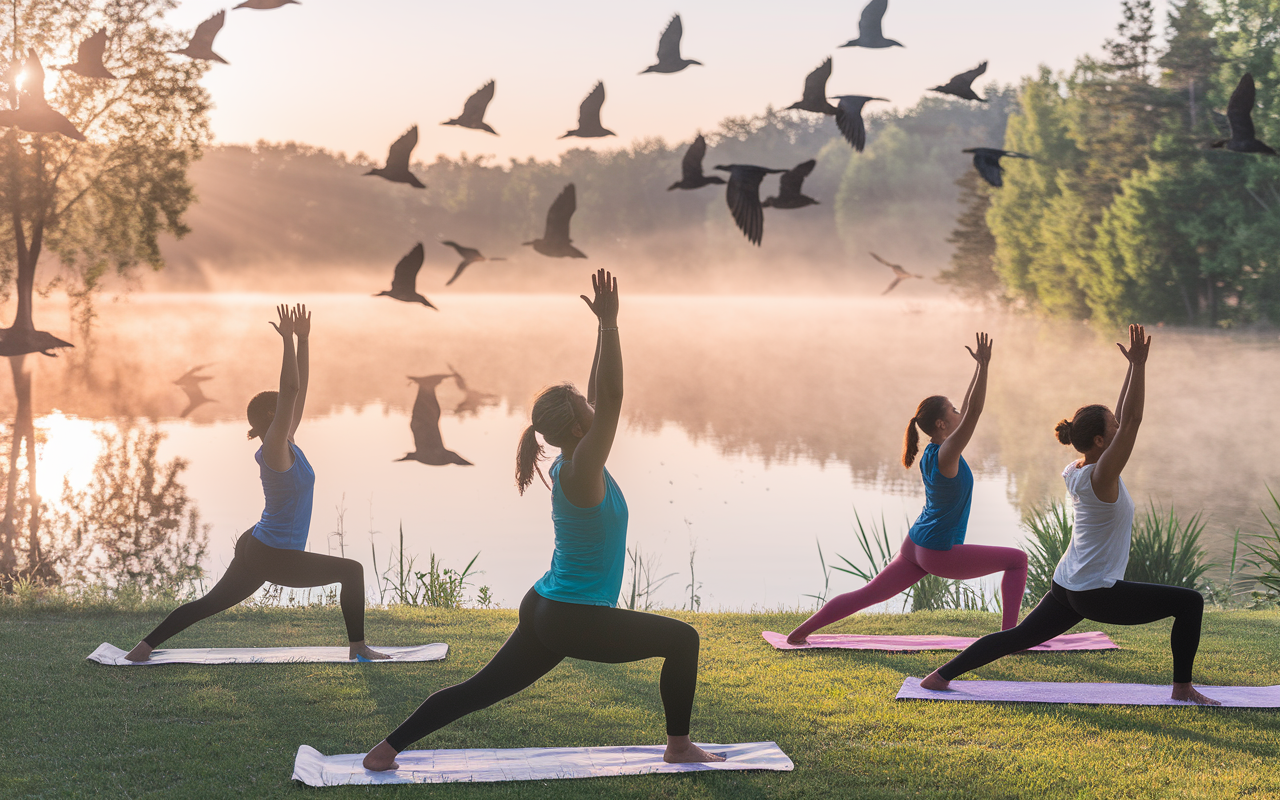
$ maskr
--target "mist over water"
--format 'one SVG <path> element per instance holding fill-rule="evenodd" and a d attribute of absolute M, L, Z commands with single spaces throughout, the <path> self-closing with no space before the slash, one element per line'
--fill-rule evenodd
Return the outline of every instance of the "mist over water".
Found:
<path fill-rule="evenodd" d="M 609 463 L 632 507 L 629 542 L 657 562 L 654 577 L 675 572 L 655 597 L 663 605 L 680 605 L 688 596 L 690 550 L 704 608 L 792 607 L 822 589 L 815 545 L 860 561 L 852 535 L 855 507 L 864 520 L 884 518 L 896 537 L 924 502 L 918 471 L 898 463 L 905 424 L 924 395 L 943 393 L 960 405 L 974 365 L 964 348 L 979 329 L 993 333 L 995 348 L 986 410 L 966 455 L 978 479 L 968 542 L 1018 545 L 1020 513 L 1063 493 L 1060 470 L 1075 456 L 1052 438 L 1053 424 L 1083 403 L 1115 403 L 1126 365 L 1113 341 L 1077 324 L 1041 321 L 929 298 L 889 297 L 783 297 L 628 295 L 625 273 L 621 325 L 627 388 L 623 427 Z M 549 563 L 552 541 L 548 497 L 538 481 L 522 499 L 513 486 L 514 452 L 532 394 L 546 384 L 569 379 L 585 387 L 594 345 L 594 319 L 576 295 L 453 295 L 439 312 L 359 295 L 140 294 L 101 301 L 92 341 L 59 359 L 35 358 L 35 424 L 42 432 L 40 488 L 46 502 L 57 501 L 64 473 L 74 483 L 88 481 L 96 451 L 92 428 L 155 420 L 168 435 L 161 456 L 187 458 L 186 483 L 212 533 L 208 571 L 215 578 L 230 560 L 233 538 L 256 521 L 263 503 L 243 410 L 250 396 L 278 382 L 280 344 L 267 322 L 277 301 L 306 302 L 313 312 L 311 384 L 298 442 L 318 472 L 310 549 L 356 557 L 366 564 L 372 589 L 371 537 L 381 571 L 403 522 L 406 548 L 424 561 L 430 550 L 458 568 L 479 550 L 478 567 L 502 605 L 512 606 Z M 1207 513 L 1206 541 L 1213 561 L 1228 559 L 1231 534 L 1263 525 L 1259 510 L 1280 478 L 1264 429 L 1278 386 L 1276 335 L 1154 329 L 1146 415 L 1125 480 L 1137 502 Z M 406 376 L 449 372 L 451 365 L 491 401 L 475 411 L 454 412 L 464 396 L 449 380 L 440 386 L 443 442 L 476 466 L 431 467 L 395 460 L 414 448 L 407 418 L 417 390 Z M 172 381 L 195 364 L 211 364 L 203 391 L 216 400 L 179 419 L 187 400 Z M 61 315 L 53 298 L 40 308 L 51 324 Z M 331 535 L 344 504 L 345 542 Z M 831 590 L 854 589 L 856 581 L 838 574 Z M 0 409 L 12 419 L 13 395 L 5 392 Z"/>

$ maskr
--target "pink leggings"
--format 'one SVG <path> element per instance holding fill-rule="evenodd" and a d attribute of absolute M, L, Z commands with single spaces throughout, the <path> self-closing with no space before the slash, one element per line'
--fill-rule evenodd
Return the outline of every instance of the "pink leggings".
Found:
<path fill-rule="evenodd" d="M 801 639 L 813 632 L 865 608 L 885 601 L 907 589 L 928 574 L 950 579 L 970 579 L 1004 571 L 1001 588 L 1003 613 L 1002 631 L 1016 626 L 1027 577 L 1027 559 L 1024 552 L 1015 548 L 962 544 L 945 551 L 928 549 L 918 546 L 908 537 L 903 542 L 899 553 L 871 582 L 859 589 L 833 598 L 788 636 L 792 639 Z"/>

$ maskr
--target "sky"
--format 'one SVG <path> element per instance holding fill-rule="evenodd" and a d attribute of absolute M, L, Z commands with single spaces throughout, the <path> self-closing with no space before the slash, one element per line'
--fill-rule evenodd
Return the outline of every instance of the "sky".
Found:
<path fill-rule="evenodd" d="M 720 120 L 786 106 L 799 99 L 805 76 L 828 56 L 835 57 L 828 93 L 882 96 L 905 109 L 934 86 L 989 59 L 988 79 L 1011 84 L 1045 64 L 1056 70 L 1069 68 L 1081 53 L 1099 53 L 1101 43 L 1114 33 L 1120 14 L 1120 0 L 1078 0 L 1068 3 L 1033 0 L 891 0 L 884 21 L 884 34 L 906 45 L 882 51 L 837 46 L 857 36 L 862 0 L 813 0 L 797 5 L 755 0 L 684 0 L 678 4 L 595 2 L 576 0 L 437 2 L 430 0 L 306 0 L 272 11 L 233 10 L 213 46 L 231 65 L 214 64 L 204 81 L 216 104 L 211 119 L 216 142 L 294 141 L 381 159 L 388 145 L 413 123 L 421 127 L 415 160 L 431 161 L 436 154 L 550 159 L 572 146 L 616 148 L 653 136 L 677 143 L 714 129 Z M 676 11 L 683 17 L 682 55 L 705 63 L 671 75 L 637 73 L 654 62 L 658 37 Z M 556 138 L 576 125 L 578 105 L 599 79 L 604 81 L 607 95 L 601 121 L 619 136 L 593 140 Z M 497 91 L 485 118 L 501 136 L 438 124 L 459 114 L 467 97 L 491 78 Z M 187 30 L 231 3 L 226 0 L 188 0 L 167 17 L 173 26 Z M 1157 4 L 1162 22 L 1166 3 Z"/>

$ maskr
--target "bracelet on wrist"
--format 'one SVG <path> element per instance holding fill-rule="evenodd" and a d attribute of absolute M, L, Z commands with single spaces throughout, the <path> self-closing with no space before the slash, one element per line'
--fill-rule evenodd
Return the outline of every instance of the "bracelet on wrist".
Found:
<path fill-rule="evenodd" d="M 620 329 L 616 326 L 610 327 L 601 326 L 599 329 L 600 332 L 610 331 L 616 332 Z"/>

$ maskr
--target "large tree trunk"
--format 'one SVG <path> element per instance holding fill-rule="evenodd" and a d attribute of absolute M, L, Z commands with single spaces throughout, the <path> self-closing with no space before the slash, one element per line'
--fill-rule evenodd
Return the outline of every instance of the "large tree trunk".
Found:
<path fill-rule="evenodd" d="M 59 579 L 49 554 L 44 551 L 39 536 L 41 517 L 41 503 L 36 486 L 37 455 L 36 451 L 32 397 L 32 373 L 24 355 L 9 358 L 13 378 L 17 408 L 13 425 L 9 457 L 4 516 L 0 522 L 0 569 L 5 589 L 10 588 L 15 577 L 26 577 L 46 583 L 56 583 Z M 26 457 L 27 496 L 19 497 L 19 486 L 22 476 L 18 461 L 24 453 Z M 25 548 L 25 564 L 19 566 L 18 551 Z M 27 515 L 25 537 L 22 532 L 24 511 Z"/>

